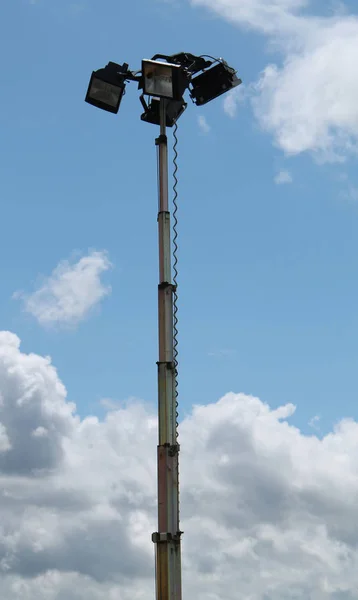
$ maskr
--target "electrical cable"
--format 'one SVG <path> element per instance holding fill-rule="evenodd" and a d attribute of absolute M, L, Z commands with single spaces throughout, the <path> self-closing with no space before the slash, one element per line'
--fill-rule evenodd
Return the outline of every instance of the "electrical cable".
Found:
<path fill-rule="evenodd" d="M 174 168 L 173 175 L 174 182 L 173 189 L 173 282 L 174 286 L 173 303 L 173 357 L 175 368 L 175 392 L 176 428 L 176 438 L 178 438 L 178 419 L 179 415 L 178 410 L 178 294 L 177 290 L 178 282 L 178 242 L 178 229 L 177 231 L 178 221 L 177 216 L 178 206 L 177 202 L 178 196 L 177 188 L 178 182 L 177 174 L 178 168 L 177 160 L 178 156 L 177 148 L 178 142 L 177 134 L 178 126 L 175 122 L 173 134 L 174 141 L 173 150 L 173 164 Z"/>
<path fill-rule="evenodd" d="M 177 216 L 178 206 L 178 192 L 177 190 L 178 180 L 177 176 L 178 166 L 177 162 L 178 156 L 177 148 L 178 142 L 177 132 L 178 128 L 177 122 L 174 125 L 173 136 L 174 140 L 173 149 L 173 178 L 174 182 L 173 187 L 173 282 L 174 286 L 173 299 L 173 358 L 175 370 L 174 372 L 175 382 L 174 384 L 176 429 L 175 434 L 176 443 L 178 443 L 179 432 L 178 431 L 179 422 L 178 401 L 178 294 L 177 290 L 178 280 L 178 227 L 178 220 Z M 178 527 L 180 522 L 180 506 L 179 483 L 179 464 L 177 470 L 177 503 L 178 511 L 177 515 L 178 521 Z M 178 531 L 179 535 L 182 533 Z M 177 448 L 179 449 L 179 444 Z"/>
<path fill-rule="evenodd" d="M 200 58 L 208 58 L 212 60 L 213 60 L 213 64 L 217 63 L 221 63 L 222 61 L 222 59 L 220 58 L 216 58 L 210 55 L 203 54 L 205 55 L 201 55 Z"/>

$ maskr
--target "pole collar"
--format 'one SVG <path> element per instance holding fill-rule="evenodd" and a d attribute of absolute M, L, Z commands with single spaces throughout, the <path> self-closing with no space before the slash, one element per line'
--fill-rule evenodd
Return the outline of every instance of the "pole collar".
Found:
<path fill-rule="evenodd" d="M 158 138 L 155 139 L 155 143 L 156 145 L 167 144 L 167 136 L 165 134 L 161 134 Z"/>

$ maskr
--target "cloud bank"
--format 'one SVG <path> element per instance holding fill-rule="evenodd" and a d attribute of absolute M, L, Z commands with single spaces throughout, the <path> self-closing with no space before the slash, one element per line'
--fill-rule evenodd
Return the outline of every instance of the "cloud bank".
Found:
<path fill-rule="evenodd" d="M 8 332 L 0 332 L 0 485 L 0 593 L 2 600 L 101 600 L 141 600 L 154 594 L 154 549 L 149 537 L 156 528 L 156 416 L 143 402 L 131 402 L 109 411 L 103 421 L 90 416 L 82 420 L 76 415 L 75 406 L 67 401 L 66 390 L 49 358 L 22 353 L 18 336 Z M 289 404 L 273 410 L 256 397 L 230 393 L 213 405 L 195 407 L 180 425 L 181 463 L 184 594 L 203 600 L 307 600 L 353 600 L 358 596 L 358 423 L 345 419 L 322 439 L 304 435 L 289 422 L 295 408 Z"/>

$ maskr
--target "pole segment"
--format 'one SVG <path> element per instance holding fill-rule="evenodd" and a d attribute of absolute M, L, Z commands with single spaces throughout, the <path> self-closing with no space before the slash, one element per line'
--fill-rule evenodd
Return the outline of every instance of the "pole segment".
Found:
<path fill-rule="evenodd" d="M 158 416 L 159 436 L 157 454 L 158 484 L 158 531 L 151 536 L 156 546 L 156 600 L 181 600 L 181 534 L 179 524 L 179 508 L 178 457 L 180 448 L 177 439 L 176 398 L 175 390 L 176 366 L 174 361 L 173 316 L 173 297 L 175 290 L 171 277 L 171 235 L 168 184 L 168 151 L 166 131 L 166 110 L 167 100 L 160 99 L 160 136 L 156 140 L 158 151 L 158 181 L 159 201 L 158 224 L 159 248 L 158 324 L 159 344 L 158 379 Z"/>

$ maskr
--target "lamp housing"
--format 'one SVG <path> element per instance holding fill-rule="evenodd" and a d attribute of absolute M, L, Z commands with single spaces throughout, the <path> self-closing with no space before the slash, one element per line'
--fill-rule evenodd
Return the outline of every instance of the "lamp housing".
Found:
<path fill-rule="evenodd" d="M 117 114 L 119 109 L 122 98 L 125 92 L 125 75 L 128 65 L 124 64 L 123 67 L 110 61 L 107 66 L 92 73 L 85 100 L 87 103 L 112 113 Z"/>
<path fill-rule="evenodd" d="M 172 127 L 180 117 L 183 113 L 187 107 L 187 104 L 182 97 L 180 101 L 173 100 L 167 102 L 166 107 L 166 127 Z M 152 98 L 151 102 L 149 106 L 146 105 L 142 97 L 142 104 L 145 108 L 145 112 L 141 116 L 141 120 L 145 122 L 157 125 L 160 125 L 160 98 Z"/>
<path fill-rule="evenodd" d="M 154 96 L 171 100 L 180 101 L 186 88 L 188 87 L 189 81 L 189 77 L 187 73 L 181 65 L 165 62 L 146 59 L 142 61 L 142 80 L 141 85 L 144 95 Z"/>
<path fill-rule="evenodd" d="M 199 106 L 203 105 L 218 97 L 241 84 L 243 82 L 236 75 L 235 70 L 228 65 L 225 61 L 221 61 L 213 67 L 205 71 L 193 79 L 191 83 L 190 95 L 194 103 Z"/>

